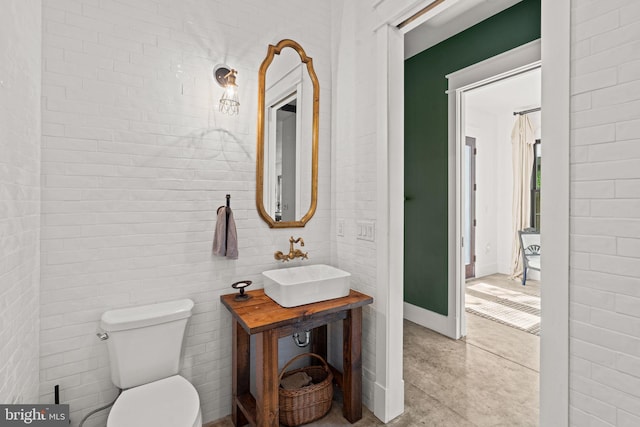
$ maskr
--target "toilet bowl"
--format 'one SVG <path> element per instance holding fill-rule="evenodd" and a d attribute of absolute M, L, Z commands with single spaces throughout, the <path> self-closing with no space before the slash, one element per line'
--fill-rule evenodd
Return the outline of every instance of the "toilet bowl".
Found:
<path fill-rule="evenodd" d="M 141 427 L 145 426 L 162 427 L 202 427 L 202 421 L 199 398 L 195 388 L 183 377 L 177 375 L 123 391 L 112 408 L 107 421 L 107 427 Z"/>
<path fill-rule="evenodd" d="M 186 325 L 194 304 L 190 299 L 108 311 L 104 313 L 101 319 L 102 332 L 99 336 L 107 341 L 112 381 L 117 387 L 123 390 L 111 409 L 107 421 L 107 427 L 202 427 L 202 419 L 199 397 L 195 387 L 186 379 L 178 374 L 180 366 L 180 357 Z"/>

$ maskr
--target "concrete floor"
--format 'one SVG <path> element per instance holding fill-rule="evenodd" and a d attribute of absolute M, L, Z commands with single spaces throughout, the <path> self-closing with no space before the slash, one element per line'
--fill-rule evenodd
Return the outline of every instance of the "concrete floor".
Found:
<path fill-rule="evenodd" d="M 386 425 L 397 426 L 463 427 L 468 426 L 494 427 L 537 426 L 539 406 L 538 391 L 539 337 L 474 315 L 469 314 L 467 318 L 468 338 L 458 341 L 452 340 L 408 321 L 404 321 L 404 352 L 405 412 Z M 322 419 L 307 425 L 328 427 L 353 425 L 341 417 L 341 404 L 335 400 L 330 413 Z M 365 427 L 385 425 L 365 408 L 363 419 L 352 426 Z M 232 427 L 230 417 L 226 417 L 207 427 Z"/>

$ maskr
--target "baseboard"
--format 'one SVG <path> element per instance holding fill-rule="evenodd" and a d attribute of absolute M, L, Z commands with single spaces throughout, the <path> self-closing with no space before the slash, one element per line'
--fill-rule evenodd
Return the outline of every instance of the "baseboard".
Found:
<path fill-rule="evenodd" d="M 449 317 L 430 311 L 406 302 L 404 302 L 404 318 L 448 337 L 455 339 L 455 330 L 451 330 L 453 322 L 450 321 Z M 455 329 L 455 324 L 453 324 L 453 328 Z"/>
<path fill-rule="evenodd" d="M 498 269 L 497 264 L 493 263 L 493 264 L 480 265 L 476 265 L 475 274 L 475 278 L 479 278 L 497 273 Z"/>
<path fill-rule="evenodd" d="M 527 279 L 530 279 L 540 281 L 541 279 L 541 272 L 534 270 L 529 269 L 527 273 Z"/>
<path fill-rule="evenodd" d="M 498 265 L 498 270 L 496 271 L 500 274 L 510 275 L 511 273 L 510 266 L 508 265 Z"/>
<path fill-rule="evenodd" d="M 401 415 L 404 411 L 404 379 L 395 380 L 395 382 L 391 390 L 382 386 L 377 382 L 375 383 L 374 390 L 374 398 L 375 402 L 374 409 L 374 415 L 379 419 L 386 424 L 395 418 Z"/>

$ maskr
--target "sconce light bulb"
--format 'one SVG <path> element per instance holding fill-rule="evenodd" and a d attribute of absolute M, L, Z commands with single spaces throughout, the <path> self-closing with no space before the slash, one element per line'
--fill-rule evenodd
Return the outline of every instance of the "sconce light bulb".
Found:
<path fill-rule="evenodd" d="M 232 69 L 225 77 L 226 83 L 224 87 L 224 91 L 220 100 L 219 105 L 219 110 L 226 114 L 233 115 L 237 115 L 239 112 L 238 85 L 235 83 L 237 71 Z"/>
<path fill-rule="evenodd" d="M 228 84 L 226 87 L 225 92 L 226 90 L 226 95 L 228 98 L 232 98 L 237 96 L 237 86 L 235 85 Z"/>

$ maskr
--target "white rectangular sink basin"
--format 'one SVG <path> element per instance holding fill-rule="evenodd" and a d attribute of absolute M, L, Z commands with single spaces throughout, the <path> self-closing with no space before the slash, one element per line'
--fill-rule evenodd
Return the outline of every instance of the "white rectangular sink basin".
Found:
<path fill-rule="evenodd" d="M 328 265 L 318 264 L 298 267 L 286 268 L 264 271 L 262 274 L 265 280 L 264 285 L 265 294 L 283 307 L 293 307 L 341 297 L 349 295 L 350 291 L 350 273 Z"/>

